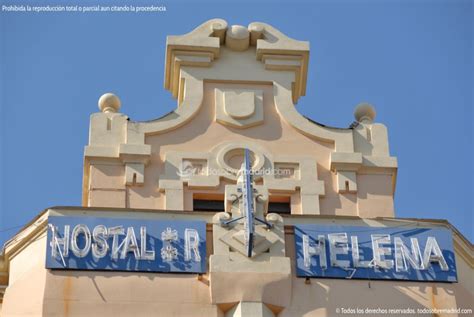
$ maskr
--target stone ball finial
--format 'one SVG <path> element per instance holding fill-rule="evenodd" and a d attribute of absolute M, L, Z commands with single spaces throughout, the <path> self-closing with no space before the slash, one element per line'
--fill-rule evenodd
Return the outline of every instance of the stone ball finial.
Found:
<path fill-rule="evenodd" d="M 223 44 L 224 42 L 227 28 L 227 24 L 220 21 L 218 22 L 214 22 L 211 26 L 211 28 L 213 32 L 213 36 L 218 37 L 220 40 L 220 44 Z"/>
<path fill-rule="evenodd" d="M 268 215 L 267 213 L 266 219 L 267 221 L 272 223 L 283 222 L 283 218 L 279 214 L 273 213 L 269 213 Z"/>
<path fill-rule="evenodd" d="M 121 102 L 119 98 L 115 95 L 112 93 L 107 93 L 105 94 L 104 94 L 99 98 L 98 105 L 99 108 L 102 112 L 107 113 L 113 112 L 114 113 L 119 111 L 121 106 Z"/>
<path fill-rule="evenodd" d="M 361 103 L 356 106 L 354 113 L 354 116 L 357 122 L 364 122 L 371 123 L 375 119 L 376 113 L 375 109 L 371 104 L 367 103 Z"/>
<path fill-rule="evenodd" d="M 250 33 L 248 29 L 243 26 L 239 25 L 233 25 L 227 30 L 226 35 L 226 46 L 235 51 L 243 51 L 249 48 L 250 41 Z"/>
<path fill-rule="evenodd" d="M 251 23 L 250 25 L 249 23 L 248 29 L 250 33 L 250 45 L 256 46 L 258 39 L 259 39 L 263 38 L 264 26 L 258 23 Z"/>

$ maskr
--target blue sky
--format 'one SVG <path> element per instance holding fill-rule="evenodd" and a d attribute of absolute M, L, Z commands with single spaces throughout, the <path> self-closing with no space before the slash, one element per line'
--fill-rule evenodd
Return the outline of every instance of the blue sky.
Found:
<path fill-rule="evenodd" d="M 88 138 L 89 115 L 97 110 L 97 100 L 103 93 L 112 91 L 122 99 L 122 111 L 135 120 L 149 120 L 172 110 L 176 104 L 169 92 L 163 89 L 163 69 L 166 35 L 187 33 L 202 22 L 215 17 L 225 18 L 230 24 L 248 25 L 252 21 L 262 21 L 273 25 L 291 37 L 312 42 L 307 92 L 297 105 L 300 112 L 324 124 L 346 127 L 353 121 L 353 108 L 361 101 L 373 103 L 378 111 L 376 120 L 388 126 L 392 156 L 398 157 L 399 167 L 395 204 L 396 216 L 447 219 L 472 241 L 474 237 L 473 220 L 473 52 L 474 13 L 472 1 L 244 1 L 129 1 L 113 1 L 113 4 L 166 4 L 167 12 L 142 14 L 16 13 L 0 13 L 0 244 L 10 237 L 19 229 L 9 229 L 26 223 L 45 208 L 56 205 L 81 205 L 83 150 Z M 81 1 L 1 0 L 0 4 L 111 4 L 111 1 Z"/>

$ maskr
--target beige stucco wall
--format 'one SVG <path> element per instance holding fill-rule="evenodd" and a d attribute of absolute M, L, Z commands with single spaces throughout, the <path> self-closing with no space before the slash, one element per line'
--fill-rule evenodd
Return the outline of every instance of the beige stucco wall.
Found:
<path fill-rule="evenodd" d="M 355 122 L 348 128 L 331 128 L 312 122 L 297 112 L 296 103 L 305 94 L 309 55 L 309 43 L 291 39 L 268 24 L 256 22 L 247 26 L 228 26 L 224 20 L 214 19 L 204 23 L 188 34 L 168 37 L 165 64 L 165 87 L 179 103 L 174 111 L 158 119 L 145 122 L 135 122 L 120 112 L 121 104 L 117 96 L 106 94 L 99 99 L 99 113 L 91 114 L 89 142 L 84 152 L 83 206 L 92 208 L 51 209 L 22 231 L 6 246 L 1 258 L 0 267 L 9 280 L 3 299 L 2 316 L 77 316 L 92 315 L 115 316 L 241 316 L 247 314 L 289 316 L 334 316 L 339 308 L 469 308 L 473 297 L 472 245 L 456 236 L 456 255 L 459 283 L 430 283 L 329 279 L 305 279 L 296 277 L 292 225 L 305 223 L 377 226 L 394 226 L 393 221 L 372 218 L 394 216 L 393 198 L 397 171 L 397 161 L 389 152 L 387 128 L 375 121 L 375 109 L 366 103 L 355 109 Z M 49 270 L 45 268 L 47 214 L 93 217 L 127 217 L 141 219 L 204 219 L 208 224 L 207 240 L 208 272 L 202 276 L 191 274 Z M 231 215 L 193 212 L 193 197 L 225 200 L 227 212 L 239 213 L 238 207 L 228 207 L 229 197 L 236 193 L 237 174 L 192 175 L 189 179 L 177 174 L 184 159 L 204 164 L 209 168 L 237 167 L 241 157 L 225 158 L 241 148 L 250 148 L 261 167 L 294 168 L 294 175 L 284 179 L 268 176 L 254 179 L 260 199 L 256 203 L 256 213 L 275 224 L 271 229 L 257 228 L 268 247 L 248 258 L 224 241 L 227 233 L 238 233 L 241 223 L 231 228 L 221 227 L 220 219 Z M 283 217 L 275 214 L 267 215 L 265 208 L 268 199 L 291 200 L 291 215 Z M 410 225 L 417 226 L 420 222 L 409 220 Z"/>
<path fill-rule="evenodd" d="M 81 316 L 90 315 L 113 316 L 224 316 L 225 312 L 238 303 L 213 304 L 209 274 L 204 274 L 201 279 L 195 274 L 173 274 L 151 273 L 51 270 L 45 269 L 46 239 L 44 232 L 11 258 L 9 286 L 6 291 L 1 316 L 35 316 L 39 315 L 54 316 Z M 273 287 L 273 282 L 261 288 L 238 289 L 230 281 L 219 297 L 231 297 L 251 298 L 256 295 L 262 297 L 264 303 L 280 296 L 287 298 L 288 303 L 285 308 L 268 305 L 280 316 L 335 316 L 337 308 L 445 308 L 472 308 L 473 288 L 472 262 L 468 263 L 463 256 L 456 252 L 456 259 L 459 283 L 445 283 L 394 281 L 380 281 L 312 278 L 309 283 L 303 278 L 295 277 L 295 262 L 293 226 L 285 227 L 285 252 L 291 263 L 291 282 L 289 287 Z M 188 215 L 153 211 L 149 212 L 128 210 L 118 212 L 85 210 L 77 209 L 73 211 L 53 210 L 49 212 L 58 215 L 71 215 L 89 217 L 129 217 L 141 219 L 164 219 L 172 217 L 190 219 Z M 323 224 L 334 222 L 332 218 L 305 217 L 289 216 L 284 219 L 289 224 L 308 223 Z M 208 225 L 207 244 L 207 256 L 213 254 L 213 242 L 212 227 Z M 338 222 L 343 225 L 370 225 L 362 220 L 345 218 Z M 209 222 L 212 218 L 213 213 L 193 213 L 192 219 L 203 219 Z M 371 225 L 393 226 L 393 221 L 371 222 Z M 242 275 L 229 273 L 225 278 L 229 281 Z"/>
<path fill-rule="evenodd" d="M 165 193 L 157 190 L 158 181 L 164 173 L 164 163 L 167 153 L 174 151 L 187 152 L 209 152 L 218 145 L 225 143 L 257 144 L 273 156 L 302 157 L 311 157 L 317 167 L 318 177 L 312 180 L 315 184 L 319 180 L 324 182 L 324 195 L 319 198 L 321 214 L 332 215 L 359 215 L 363 217 L 393 216 L 393 187 L 391 174 L 357 174 L 358 193 L 338 193 L 336 175 L 330 171 L 330 156 L 334 149 L 334 144 L 323 142 L 302 134 L 287 123 L 276 111 L 272 85 L 247 85 L 207 83 L 204 86 L 204 98 L 199 112 L 188 124 L 165 133 L 146 137 L 145 143 L 151 146 L 151 160 L 145 168 L 144 184 L 140 186 L 126 186 L 123 181 L 125 166 L 112 162 L 102 162 L 92 165 L 90 169 L 89 185 L 90 191 L 89 206 L 126 207 L 131 208 L 166 209 Z M 259 89 L 263 91 L 263 109 L 264 121 L 260 125 L 242 130 L 221 124 L 215 120 L 215 89 Z M 192 210 L 192 193 L 224 195 L 226 181 L 221 180 L 221 186 L 213 189 L 184 189 L 184 210 Z M 294 192 L 273 194 L 291 197 Z M 293 196 L 293 204 L 297 204 L 297 198 Z M 298 207 L 294 207 L 294 213 L 298 213 Z M 300 173 L 307 173 L 304 169 Z"/>
<path fill-rule="evenodd" d="M 42 311 L 47 270 L 45 270 L 46 246 L 46 233 L 44 232 L 31 241 L 11 258 L 10 264 L 8 288 L 4 295 L 1 316 L 33 316 L 37 315 Z"/>
<path fill-rule="evenodd" d="M 83 189 L 83 206 L 94 206 L 179 210 L 193 210 L 192 198 L 195 193 L 201 197 L 223 197 L 226 186 L 235 184 L 236 178 L 220 172 L 213 176 L 196 176 L 189 180 L 177 176 L 181 163 L 186 160 L 198 160 L 208 168 L 213 167 L 226 168 L 223 163 L 235 164 L 236 160 L 226 161 L 225 155 L 237 149 L 248 148 L 265 162 L 258 168 L 276 168 L 285 164 L 295 170 L 295 176 L 283 181 L 270 175 L 255 181 L 269 191 L 271 201 L 277 195 L 291 201 L 291 214 L 351 215 L 365 217 L 394 216 L 393 200 L 397 168 L 397 158 L 390 156 L 387 129 L 383 124 L 374 122 L 375 112 L 373 107 L 365 103 L 358 106 L 354 114 L 356 121 L 348 128 L 335 128 L 316 123 L 298 113 L 296 103 L 305 94 L 309 55 L 309 43 L 292 39 L 268 24 L 256 22 L 247 26 L 228 26 L 226 20 L 214 19 L 206 22 L 187 34 L 167 37 L 164 86 L 177 101 L 177 108 L 163 117 L 143 122 L 135 122 L 121 112 L 121 102 L 117 96 L 106 94 L 99 99 L 100 113 L 91 114 L 89 143 L 86 147 Z M 348 115 L 347 126 L 352 121 Z"/>

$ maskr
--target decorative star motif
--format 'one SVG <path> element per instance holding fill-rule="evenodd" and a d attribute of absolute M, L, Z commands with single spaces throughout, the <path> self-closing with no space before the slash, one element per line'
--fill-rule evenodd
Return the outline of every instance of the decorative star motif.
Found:
<path fill-rule="evenodd" d="M 178 252 L 176 248 L 170 245 L 165 245 L 161 250 L 161 257 L 163 261 L 168 262 L 172 262 L 172 261 L 177 259 L 178 255 Z"/>
<path fill-rule="evenodd" d="M 178 239 L 178 235 L 177 230 L 167 227 L 161 234 L 161 238 L 163 241 L 168 242 L 177 241 Z"/>

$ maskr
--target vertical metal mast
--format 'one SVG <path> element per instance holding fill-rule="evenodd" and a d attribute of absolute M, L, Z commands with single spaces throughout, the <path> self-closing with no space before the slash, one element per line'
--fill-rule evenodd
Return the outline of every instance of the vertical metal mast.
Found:
<path fill-rule="evenodd" d="M 255 227 L 254 220 L 254 199 L 252 181 L 252 176 L 250 159 L 249 150 L 245 148 L 244 159 L 244 164 L 242 172 L 242 187 L 241 187 L 243 203 L 244 228 L 245 232 L 245 245 L 248 257 L 252 257 L 253 241 Z"/>
<path fill-rule="evenodd" d="M 247 257 L 252 257 L 255 233 L 255 221 L 265 225 L 269 229 L 273 227 L 273 225 L 262 219 L 255 217 L 254 194 L 252 168 L 250 157 L 250 151 L 246 148 L 244 151 L 244 161 L 239 172 L 240 176 L 238 182 L 238 192 L 242 194 L 239 198 L 240 199 L 242 208 L 240 217 L 231 219 L 231 220 L 222 222 L 222 226 L 228 226 L 240 220 L 243 220 L 244 230 L 244 240 Z"/>

